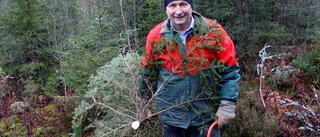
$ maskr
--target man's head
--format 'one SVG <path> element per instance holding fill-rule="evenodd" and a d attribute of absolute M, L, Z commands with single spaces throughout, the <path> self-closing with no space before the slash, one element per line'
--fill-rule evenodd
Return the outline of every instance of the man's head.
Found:
<path fill-rule="evenodd" d="M 192 0 L 165 0 L 166 13 L 169 19 L 172 23 L 176 30 L 177 29 L 179 31 L 184 31 L 189 28 L 190 24 L 192 19 L 191 18 L 193 9 L 192 8 Z"/>

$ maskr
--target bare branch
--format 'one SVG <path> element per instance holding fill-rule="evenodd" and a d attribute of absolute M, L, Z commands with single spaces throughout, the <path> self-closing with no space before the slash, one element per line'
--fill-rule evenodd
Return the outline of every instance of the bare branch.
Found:
<path fill-rule="evenodd" d="M 113 108 L 105 104 L 98 102 L 94 101 L 94 104 L 100 105 L 112 110 L 116 113 L 120 115 L 124 116 L 131 119 L 135 119 L 135 118 L 121 112 L 120 112 Z"/>
<path fill-rule="evenodd" d="M 259 76 L 260 74 L 260 80 L 259 87 L 260 97 L 264 107 L 267 107 L 265 102 L 263 98 L 263 93 L 262 89 L 263 85 L 263 81 L 265 77 L 264 72 L 263 74 L 264 66 L 264 62 L 269 59 L 278 58 L 282 56 L 283 55 L 288 55 L 286 54 L 271 55 L 266 52 L 267 47 L 268 48 L 273 46 L 269 45 L 265 44 L 265 45 L 259 52 L 259 57 L 261 58 L 258 64 L 257 65 L 257 72 Z"/>
<path fill-rule="evenodd" d="M 110 134 L 119 130 L 123 128 L 131 125 L 131 123 L 127 124 L 126 124 L 122 126 L 111 131 L 101 136 L 104 137 Z"/>

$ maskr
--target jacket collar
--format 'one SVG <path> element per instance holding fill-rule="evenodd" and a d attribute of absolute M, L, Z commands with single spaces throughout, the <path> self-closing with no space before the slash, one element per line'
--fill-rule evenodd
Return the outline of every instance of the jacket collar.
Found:
<path fill-rule="evenodd" d="M 193 10 L 192 15 L 194 19 L 194 24 L 193 29 L 196 33 L 203 34 L 204 34 L 209 31 L 209 25 L 205 18 L 200 14 L 194 11 Z M 162 24 L 162 28 L 160 32 L 161 34 L 172 33 L 174 32 L 174 30 L 171 26 L 170 20 L 168 19 Z"/>

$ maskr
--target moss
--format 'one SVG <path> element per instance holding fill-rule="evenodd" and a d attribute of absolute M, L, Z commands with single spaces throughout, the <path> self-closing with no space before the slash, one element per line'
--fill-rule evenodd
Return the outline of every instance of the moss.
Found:
<path fill-rule="evenodd" d="M 58 110 L 58 105 L 56 104 L 52 104 L 50 105 L 49 105 L 45 107 L 44 108 L 44 109 L 50 116 L 55 115 L 55 114 Z"/>
<path fill-rule="evenodd" d="M 37 128 L 33 130 L 34 132 L 34 134 L 32 135 L 38 136 L 43 135 L 41 136 L 46 135 L 51 135 L 51 132 L 53 128 L 51 127 L 41 127 Z"/>
<path fill-rule="evenodd" d="M 7 125 L 5 121 L 1 120 L 0 123 L 0 134 L 4 132 L 7 127 Z"/>
<path fill-rule="evenodd" d="M 19 123 L 20 121 L 20 117 L 16 115 L 14 115 L 10 117 L 10 120 L 14 123 Z"/>
<path fill-rule="evenodd" d="M 15 123 L 13 127 L 12 127 L 16 135 L 24 135 L 26 132 L 26 128 L 24 127 L 22 123 L 17 123 L 16 125 Z"/>
<path fill-rule="evenodd" d="M 26 127 L 21 123 L 13 123 L 11 122 L 7 125 L 4 121 L 0 121 L 0 133 L 3 133 L 0 135 L 4 137 L 21 136 L 25 136 L 27 134 Z M 16 119 L 16 117 L 15 117 L 12 119 Z M 2 130 L 4 131 L 1 131 Z"/>
<path fill-rule="evenodd" d="M 6 121 L 5 123 L 2 119 L 0 122 L 0 129 L 4 128 L 5 126 L 6 128 Z"/>
<path fill-rule="evenodd" d="M 48 116 L 50 117 L 46 116 L 45 116 L 42 118 L 46 121 L 52 121 L 56 119 L 53 117 Z"/>

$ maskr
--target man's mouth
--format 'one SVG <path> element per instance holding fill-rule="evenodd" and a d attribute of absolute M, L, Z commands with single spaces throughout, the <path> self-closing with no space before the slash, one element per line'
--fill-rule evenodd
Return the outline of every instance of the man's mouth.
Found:
<path fill-rule="evenodd" d="M 178 16 L 174 16 L 174 18 L 184 18 L 185 16 L 186 15 L 182 15 Z"/>
<path fill-rule="evenodd" d="M 174 17 L 180 19 L 186 17 L 184 16 L 177 16 L 179 17 Z"/>

